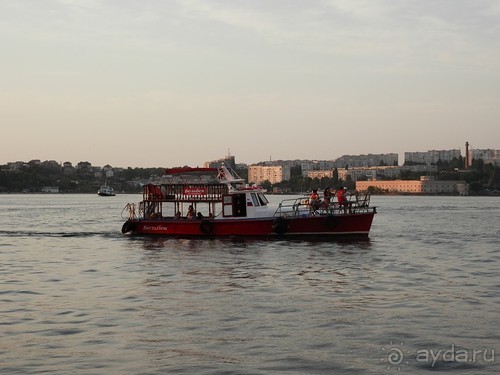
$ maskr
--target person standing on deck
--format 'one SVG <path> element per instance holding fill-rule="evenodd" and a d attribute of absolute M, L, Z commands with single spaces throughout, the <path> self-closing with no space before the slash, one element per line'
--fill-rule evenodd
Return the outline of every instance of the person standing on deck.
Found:
<path fill-rule="evenodd" d="M 323 193 L 324 198 L 323 201 L 323 206 L 329 207 L 328 206 L 330 205 L 331 199 L 333 196 L 333 195 L 329 187 L 326 187 Z"/>
<path fill-rule="evenodd" d="M 342 188 L 338 189 L 336 194 L 339 205 L 345 207 L 347 206 L 347 198 L 346 196 L 347 192 L 347 188 L 345 187 L 340 187 Z"/>

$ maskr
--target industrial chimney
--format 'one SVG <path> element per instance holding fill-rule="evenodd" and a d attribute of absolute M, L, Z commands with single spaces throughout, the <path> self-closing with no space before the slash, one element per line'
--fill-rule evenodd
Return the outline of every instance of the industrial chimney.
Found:
<path fill-rule="evenodd" d="M 465 144 L 465 169 L 468 169 L 470 165 L 469 152 L 469 144 L 467 141 Z"/>

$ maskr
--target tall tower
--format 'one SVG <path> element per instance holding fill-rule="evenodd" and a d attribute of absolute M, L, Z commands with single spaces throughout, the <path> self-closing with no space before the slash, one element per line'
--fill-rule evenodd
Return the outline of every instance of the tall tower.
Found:
<path fill-rule="evenodd" d="M 465 169 L 468 169 L 470 165 L 469 152 L 469 145 L 468 141 L 466 141 L 465 146 Z"/>

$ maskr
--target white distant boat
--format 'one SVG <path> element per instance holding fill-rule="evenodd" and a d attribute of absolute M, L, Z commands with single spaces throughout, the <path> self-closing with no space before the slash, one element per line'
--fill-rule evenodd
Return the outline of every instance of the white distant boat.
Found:
<path fill-rule="evenodd" d="M 113 188 L 107 185 L 107 182 L 105 182 L 105 184 L 100 187 L 97 193 L 100 196 L 114 196 L 116 195 Z"/>

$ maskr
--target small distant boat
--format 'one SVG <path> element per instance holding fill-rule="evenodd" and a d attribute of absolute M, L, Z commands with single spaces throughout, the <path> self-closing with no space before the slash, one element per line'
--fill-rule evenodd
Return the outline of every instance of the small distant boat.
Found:
<path fill-rule="evenodd" d="M 97 193 L 100 196 L 114 196 L 116 195 L 113 188 L 107 185 L 106 181 L 105 184 L 100 187 Z"/>

